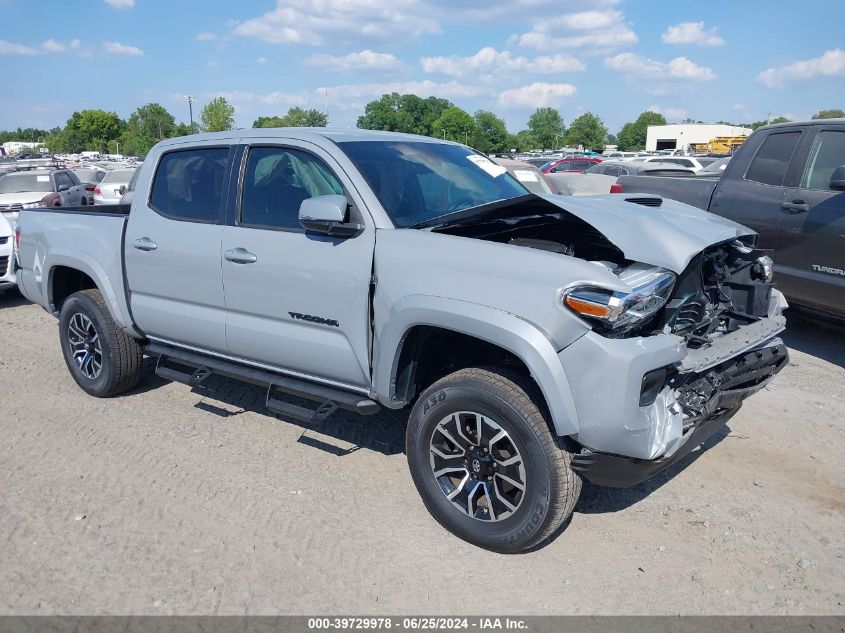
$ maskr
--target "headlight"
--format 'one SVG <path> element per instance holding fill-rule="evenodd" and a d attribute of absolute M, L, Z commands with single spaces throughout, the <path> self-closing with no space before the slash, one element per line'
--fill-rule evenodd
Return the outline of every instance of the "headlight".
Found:
<path fill-rule="evenodd" d="M 22 208 L 35 208 L 43 206 L 40 200 L 39 201 L 28 203 L 22 204 Z"/>
<path fill-rule="evenodd" d="M 616 334 L 627 332 L 644 323 L 658 312 L 666 303 L 671 293 L 675 280 L 675 274 L 660 268 L 635 263 L 619 274 L 620 279 L 632 286 L 631 293 L 617 292 L 595 287 L 574 287 L 563 294 L 563 302 L 566 307 L 597 326 L 599 331 Z"/>
<path fill-rule="evenodd" d="M 770 283 L 773 281 L 774 269 L 773 271 L 774 263 L 771 257 L 765 255 L 758 258 L 755 262 L 752 268 L 752 276 L 755 280 Z"/>

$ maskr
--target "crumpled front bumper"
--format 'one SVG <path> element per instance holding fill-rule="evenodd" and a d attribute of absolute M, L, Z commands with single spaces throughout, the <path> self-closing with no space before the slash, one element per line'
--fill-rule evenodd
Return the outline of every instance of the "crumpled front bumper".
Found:
<path fill-rule="evenodd" d="M 703 441 L 704 429 L 722 423 L 738 409 L 743 399 L 763 388 L 787 363 L 788 353 L 778 334 L 785 328 L 785 319 L 777 313 L 718 339 L 704 350 L 688 350 L 679 337 L 666 334 L 629 339 L 608 339 L 591 332 L 560 352 L 559 356 L 571 386 L 579 418 L 579 431 L 575 438 L 585 450 L 572 465 L 589 480 L 608 485 L 633 485 L 674 462 L 680 452 L 687 452 Z M 624 460 L 627 480 L 601 471 Z M 658 375 L 648 394 L 649 376 Z"/>

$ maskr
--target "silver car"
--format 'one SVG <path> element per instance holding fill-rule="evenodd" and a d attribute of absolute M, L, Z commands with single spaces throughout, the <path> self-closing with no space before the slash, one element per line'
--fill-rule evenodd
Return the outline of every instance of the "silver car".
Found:
<path fill-rule="evenodd" d="M 136 170 L 134 169 L 116 169 L 107 173 L 94 191 L 94 205 L 119 204 L 122 196 L 129 184 Z"/>

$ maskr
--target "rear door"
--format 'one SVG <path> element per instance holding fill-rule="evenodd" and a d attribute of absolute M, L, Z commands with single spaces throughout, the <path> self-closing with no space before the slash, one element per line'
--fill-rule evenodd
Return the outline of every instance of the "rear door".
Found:
<path fill-rule="evenodd" d="M 801 177 L 798 186 L 787 189 L 782 206 L 775 261 L 779 287 L 791 298 L 797 302 L 819 308 L 845 312 L 845 192 L 831 189 L 830 182 L 834 169 L 845 164 L 845 126 L 813 126 L 805 142 L 810 150 L 802 154 L 807 157 L 800 164 Z"/>
<path fill-rule="evenodd" d="M 223 232 L 225 191 L 234 147 L 210 141 L 184 149 L 176 148 L 165 150 L 156 163 L 151 185 L 143 186 L 133 204 L 125 241 L 125 265 L 133 317 L 141 329 L 151 338 L 226 354 L 225 331 L 226 317 L 221 274 L 221 241 Z"/>
<path fill-rule="evenodd" d="M 370 337 L 370 291 L 375 230 L 352 183 L 330 154 L 309 142 L 254 140 L 245 152 L 240 176 L 241 186 L 231 219 L 223 234 L 223 278 L 228 316 L 226 329 L 229 352 L 233 356 L 297 374 L 327 378 L 348 385 L 363 387 L 370 385 L 369 349 Z M 352 221 L 366 224 L 362 233 L 345 239 L 307 233 L 297 221 L 301 201 L 314 196 L 344 194 L 351 204 Z"/>
<path fill-rule="evenodd" d="M 718 184 L 710 205 L 710 211 L 738 222 L 758 232 L 760 237 L 758 243 L 761 248 L 774 249 L 783 198 L 788 185 L 787 174 L 793 156 L 797 149 L 803 133 L 801 129 L 787 128 L 783 130 L 777 128 L 765 136 L 755 150 L 749 146 L 753 154 L 751 160 L 729 166 Z"/>
<path fill-rule="evenodd" d="M 62 206 L 80 206 L 82 203 L 82 194 L 83 188 L 74 184 L 74 181 L 79 182 L 70 172 L 62 171 L 55 171 L 54 176 L 55 186 L 60 195 L 62 202 Z"/>

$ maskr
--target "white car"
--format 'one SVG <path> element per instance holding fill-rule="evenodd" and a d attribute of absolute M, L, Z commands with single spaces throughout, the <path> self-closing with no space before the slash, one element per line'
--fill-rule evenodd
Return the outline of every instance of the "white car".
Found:
<path fill-rule="evenodd" d="M 674 163 L 690 169 L 694 172 L 699 172 L 706 166 L 718 160 L 717 158 L 709 157 L 674 156 L 654 156 L 646 158 L 644 162 L 653 162 L 658 161 L 664 163 Z"/>
<path fill-rule="evenodd" d="M 16 275 L 14 269 L 14 231 L 8 220 L 0 213 L 0 290 L 4 290 L 12 288 L 16 285 Z"/>
<path fill-rule="evenodd" d="M 49 205 L 68 207 L 86 205 L 88 201 L 85 188 L 73 172 L 63 169 L 36 169 L 9 172 L 0 176 L 0 210 L 10 223 L 14 223 L 21 209 L 44 206 L 44 198 L 53 194 L 54 202 Z"/>
<path fill-rule="evenodd" d="M 136 170 L 134 169 L 119 168 L 108 172 L 102 180 L 96 187 L 94 191 L 94 205 L 116 204 L 120 204 L 121 198 L 126 191 L 133 176 Z"/>

